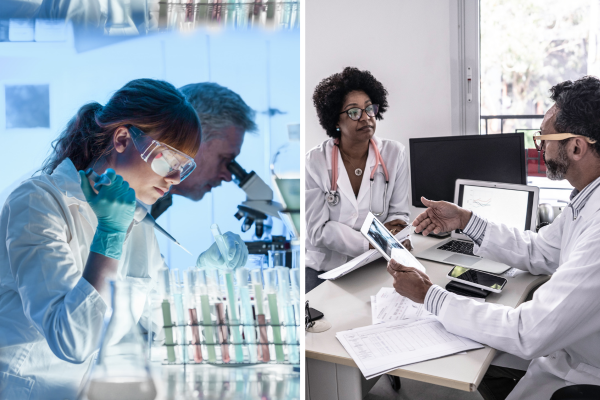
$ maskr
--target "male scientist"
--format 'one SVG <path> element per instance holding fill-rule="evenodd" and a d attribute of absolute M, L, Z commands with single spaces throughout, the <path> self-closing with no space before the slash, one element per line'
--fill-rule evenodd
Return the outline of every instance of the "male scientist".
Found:
<path fill-rule="evenodd" d="M 156 219 L 173 204 L 172 195 L 179 195 L 194 201 L 200 200 L 215 187 L 219 186 L 224 181 L 229 183 L 232 179 L 232 175 L 227 169 L 227 165 L 239 155 L 243 143 L 245 132 L 252 132 L 257 130 L 257 126 L 254 121 L 255 113 L 243 100 L 237 93 L 215 83 L 206 82 L 187 85 L 179 89 L 196 110 L 201 121 L 202 139 L 199 150 L 195 157 L 196 168 L 180 185 L 174 185 L 170 191 L 152 206 L 151 215 Z M 242 259 L 247 258 L 247 248 L 239 236 L 228 232 L 225 237 L 230 246 L 235 244 L 237 259 L 239 254 L 237 250 L 241 245 L 245 254 L 241 255 Z M 210 256 L 219 259 L 219 251 L 207 253 L 197 261 L 201 264 L 211 262 Z"/>
<path fill-rule="evenodd" d="M 553 276 L 534 293 L 533 300 L 514 308 L 496 304 L 482 303 L 451 293 L 432 283 L 426 274 L 390 260 L 387 271 L 394 277 L 394 287 L 398 293 L 418 303 L 424 303 L 427 310 L 435 314 L 448 331 L 522 358 L 532 360 L 526 372 L 491 366 L 478 389 L 485 399 L 537 400 L 550 398 L 555 391 L 567 385 L 578 384 L 600 385 L 600 188 L 600 79 L 587 76 L 574 82 L 566 81 L 551 88 L 551 98 L 555 103 L 546 113 L 541 126 L 541 134 L 536 140 L 537 148 L 543 152 L 549 178 L 555 180 L 567 179 L 574 188 L 569 204 L 552 224 L 541 229 L 538 233 L 526 232 L 484 219 L 469 211 L 447 202 L 421 199 L 428 208 L 414 220 L 415 231 L 426 234 L 461 229 L 475 242 L 474 254 L 499 261 L 536 275 L 545 274 Z"/>

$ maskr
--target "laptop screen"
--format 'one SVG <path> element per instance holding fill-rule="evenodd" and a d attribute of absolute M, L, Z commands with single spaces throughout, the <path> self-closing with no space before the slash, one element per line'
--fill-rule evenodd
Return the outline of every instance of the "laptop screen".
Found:
<path fill-rule="evenodd" d="M 534 195 L 532 191 L 480 186 L 460 184 L 459 187 L 458 205 L 474 212 L 478 215 L 490 221 L 500 223 L 522 230 L 529 230 L 531 226 L 532 211 L 533 207 Z"/>

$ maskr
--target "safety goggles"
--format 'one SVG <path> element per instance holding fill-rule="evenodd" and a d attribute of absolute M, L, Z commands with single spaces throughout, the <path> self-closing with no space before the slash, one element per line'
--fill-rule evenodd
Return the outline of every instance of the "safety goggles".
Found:
<path fill-rule="evenodd" d="M 135 147 L 139 152 L 143 160 L 149 164 L 154 172 L 163 177 L 179 177 L 181 183 L 195 168 L 196 165 L 192 157 L 170 146 L 155 140 L 154 140 L 139 129 L 129 124 L 128 129 Z"/>
<path fill-rule="evenodd" d="M 340 113 L 341 114 L 346 113 L 351 120 L 357 121 L 361 118 L 363 111 L 370 117 L 374 117 L 377 115 L 379 106 L 378 104 L 372 104 L 363 109 L 357 107 L 351 108 Z"/>
<path fill-rule="evenodd" d="M 544 141 L 550 140 L 559 141 L 571 138 L 579 137 L 584 139 L 590 144 L 596 143 L 596 140 L 590 138 L 585 136 L 568 133 L 564 133 L 550 134 L 542 135 L 540 130 L 533 134 L 533 139 L 535 146 L 538 151 L 542 151 L 544 145 Z"/>

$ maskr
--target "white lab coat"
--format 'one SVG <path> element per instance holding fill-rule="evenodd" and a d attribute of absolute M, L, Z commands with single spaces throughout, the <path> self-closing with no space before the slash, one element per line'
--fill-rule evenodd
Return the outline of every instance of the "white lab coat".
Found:
<path fill-rule="evenodd" d="M 331 190 L 332 165 L 331 160 L 334 139 L 329 139 L 307 153 L 305 168 L 305 203 L 306 217 L 305 266 L 320 271 L 328 271 L 341 265 L 368 250 L 369 244 L 359 231 L 369 211 L 369 203 L 371 195 L 370 182 L 370 175 L 376 163 L 376 157 L 371 144 L 358 196 L 355 196 L 340 153 L 338 151 L 338 178 L 337 183 L 340 200 L 338 205 L 333 206 L 326 202 L 326 193 Z M 406 150 L 400 142 L 378 138 L 375 135 L 374 139 L 389 173 L 389 183 L 385 200 L 384 196 L 385 180 L 382 167 L 378 166 L 373 185 L 373 211 L 381 212 L 385 203 L 385 212 L 377 218 L 384 223 L 398 219 L 408 222 L 410 214 L 408 200 L 409 187 L 408 164 Z"/>
<path fill-rule="evenodd" d="M 467 337 L 492 347 L 532 361 L 525 376 L 507 398 L 513 400 L 530 400 L 549 399 L 556 390 L 569 384 L 587 384 L 600 385 L 600 189 L 596 189 L 574 221 L 572 207 L 567 207 L 551 225 L 541 229 L 539 233 L 528 231 L 524 232 L 489 222 L 481 247 L 475 247 L 474 254 L 499 261 L 534 274 L 553 274 L 550 280 L 536 291 L 532 300 L 514 308 L 489 303 L 480 303 L 453 295 L 449 296 L 442 306 L 438 318 L 450 332 Z M 509 277 L 507 287 L 511 285 Z"/>
<path fill-rule="evenodd" d="M 72 162 L 66 158 L 51 175 L 44 174 L 25 181 L 8 197 L 0 215 L 0 322 L 0 399 L 74 399 L 84 377 L 96 355 L 107 305 L 100 295 L 82 276 L 97 225 L 97 219 L 80 189 L 80 178 Z M 144 224 L 133 226 L 126 239 L 118 269 L 118 280 L 126 280 L 132 283 L 134 300 L 134 315 L 146 327 L 150 310 L 145 308 L 147 295 L 153 294 L 154 282 L 163 263 L 153 229 Z M 153 330 L 157 331 L 158 318 L 153 317 Z"/>

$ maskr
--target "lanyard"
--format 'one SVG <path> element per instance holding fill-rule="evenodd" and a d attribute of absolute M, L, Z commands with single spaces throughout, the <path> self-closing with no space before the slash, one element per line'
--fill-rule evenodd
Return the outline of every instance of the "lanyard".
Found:
<path fill-rule="evenodd" d="M 331 191 L 335 193 L 337 190 L 338 168 L 338 153 L 339 139 L 335 139 L 334 144 L 332 150 L 332 182 Z M 372 171 L 370 177 L 371 183 L 373 182 L 374 178 L 378 165 L 381 165 L 383 169 L 386 182 L 386 186 L 389 181 L 389 177 L 388 172 L 383 160 L 374 140 L 371 138 L 369 143 L 373 146 L 376 158 L 376 162 L 375 166 Z"/>

